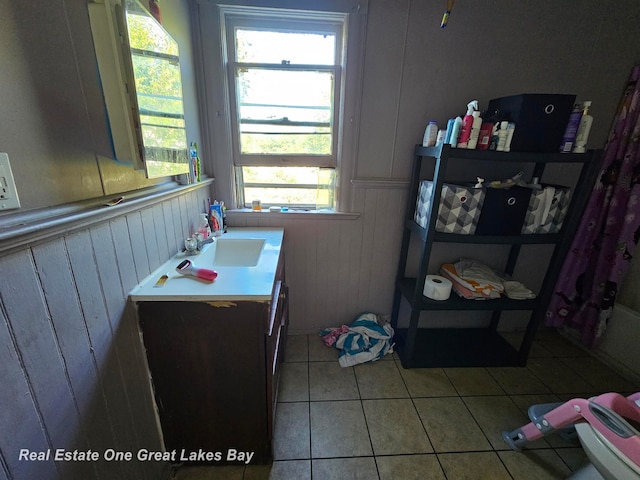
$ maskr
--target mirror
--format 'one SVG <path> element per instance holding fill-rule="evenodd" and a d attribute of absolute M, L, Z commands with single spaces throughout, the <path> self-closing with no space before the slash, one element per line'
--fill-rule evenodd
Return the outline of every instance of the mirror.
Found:
<path fill-rule="evenodd" d="M 178 44 L 155 19 L 144 5 L 136 0 L 106 0 L 102 2 L 89 2 L 89 11 L 100 79 L 109 123 L 113 157 L 117 161 L 130 162 L 138 169 L 145 169 L 147 177 L 152 178 L 189 173 L 190 160 L 185 123 Z"/>
<path fill-rule="evenodd" d="M 189 157 L 184 114 L 178 44 L 137 0 L 125 0 L 126 26 L 129 48 L 129 55 L 125 60 L 133 74 L 136 96 L 131 100 L 136 102 L 143 148 L 143 159 L 148 178 L 177 175 L 189 172 Z"/>

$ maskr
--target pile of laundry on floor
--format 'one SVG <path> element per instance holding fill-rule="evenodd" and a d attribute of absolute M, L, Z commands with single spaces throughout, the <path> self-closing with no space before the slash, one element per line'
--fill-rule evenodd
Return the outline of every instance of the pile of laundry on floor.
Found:
<path fill-rule="evenodd" d="M 394 331 L 387 317 L 370 313 L 362 313 L 348 326 L 344 325 L 340 327 L 321 330 L 320 335 L 325 345 L 339 349 L 339 363 L 342 367 L 346 367 L 378 360 L 388 353 L 393 353 L 393 339 Z"/>
<path fill-rule="evenodd" d="M 495 299 L 504 295 L 512 299 L 526 299 L 535 298 L 535 293 L 520 282 L 502 277 L 489 267 L 478 260 L 463 258 L 456 263 L 442 264 L 440 274 L 452 282 L 452 290 L 460 296 L 467 299 Z"/>

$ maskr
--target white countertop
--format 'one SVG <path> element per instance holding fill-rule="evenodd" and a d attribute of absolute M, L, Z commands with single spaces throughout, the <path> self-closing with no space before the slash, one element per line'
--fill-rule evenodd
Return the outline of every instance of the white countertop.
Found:
<path fill-rule="evenodd" d="M 205 245 L 200 254 L 189 256 L 179 253 L 153 272 L 128 294 L 133 301 L 208 301 L 231 300 L 266 301 L 270 300 L 283 241 L 284 228 L 229 228 L 228 232 L 217 238 L 259 238 L 266 239 L 257 265 L 248 267 L 244 266 L 214 266 L 213 262 L 217 239 L 214 243 Z M 196 267 L 214 270 L 219 274 L 212 283 L 178 273 L 175 268 L 185 259 L 189 259 Z M 163 274 L 167 274 L 169 278 L 163 286 L 155 287 L 156 282 Z"/>

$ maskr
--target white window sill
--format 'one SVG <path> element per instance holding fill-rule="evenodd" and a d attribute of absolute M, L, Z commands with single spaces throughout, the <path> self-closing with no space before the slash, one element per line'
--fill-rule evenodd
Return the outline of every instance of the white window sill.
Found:
<path fill-rule="evenodd" d="M 279 218 L 291 218 L 312 219 L 351 220 L 355 220 L 360 217 L 360 213 L 323 211 L 321 210 L 290 210 L 282 212 L 271 212 L 267 208 L 261 211 L 254 211 L 248 208 L 240 209 L 227 210 L 227 216 L 239 218 L 242 217 L 258 217 L 267 215 L 271 216 L 275 216 Z"/>

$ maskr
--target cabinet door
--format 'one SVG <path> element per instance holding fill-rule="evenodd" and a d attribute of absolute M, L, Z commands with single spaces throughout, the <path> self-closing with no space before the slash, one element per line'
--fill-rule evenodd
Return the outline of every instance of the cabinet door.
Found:
<path fill-rule="evenodd" d="M 180 449 L 225 452 L 231 448 L 256 452 L 255 460 L 270 456 L 265 450 L 268 436 L 266 398 L 264 323 L 266 308 L 265 303 L 249 302 L 226 302 L 226 306 L 196 302 L 139 302 L 138 311 L 166 450 Z"/>

